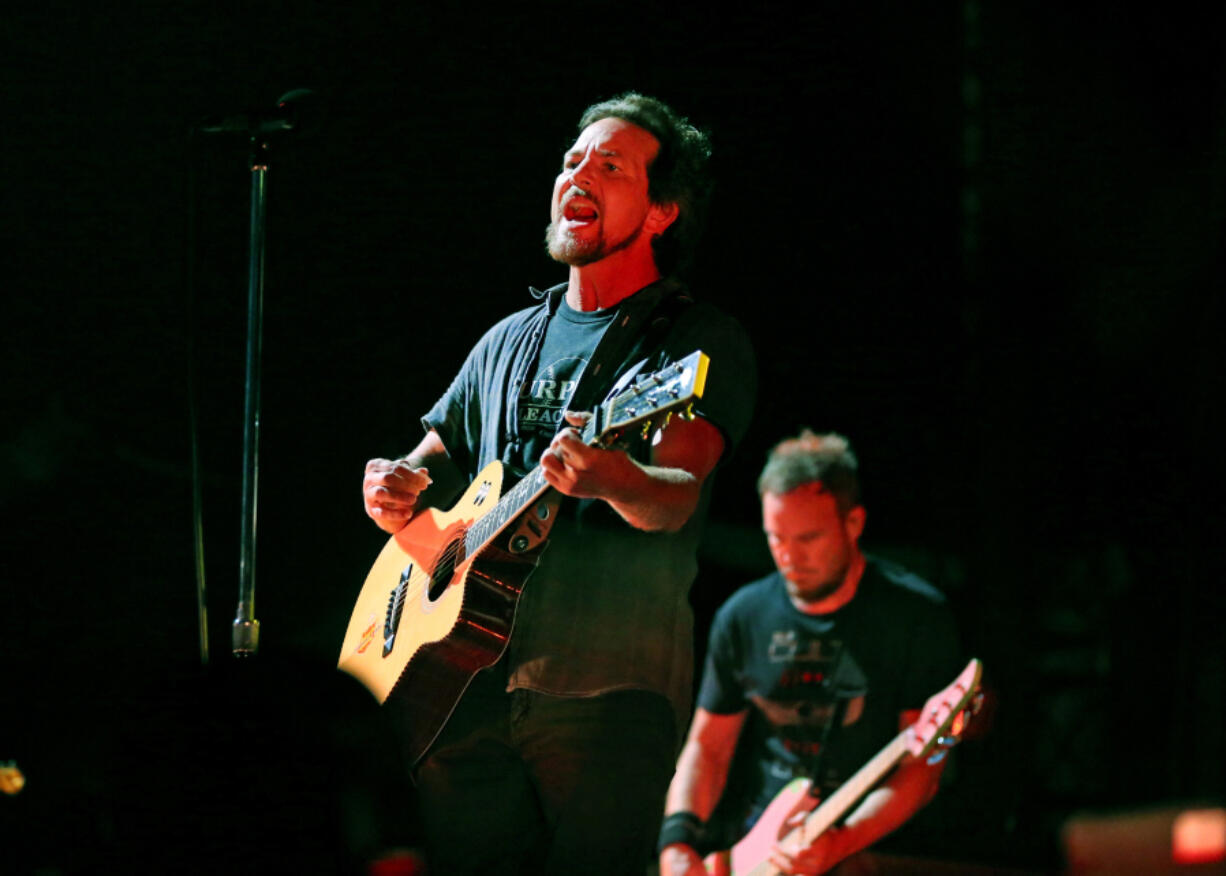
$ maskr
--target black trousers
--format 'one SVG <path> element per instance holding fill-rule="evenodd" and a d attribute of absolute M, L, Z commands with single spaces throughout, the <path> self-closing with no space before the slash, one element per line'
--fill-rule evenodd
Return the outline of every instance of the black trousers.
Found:
<path fill-rule="evenodd" d="M 667 787 L 675 768 L 676 736 L 673 708 L 664 696 L 643 690 L 618 691 L 593 697 L 559 697 L 526 690 L 505 691 L 505 673 L 498 666 L 478 674 L 434 746 L 414 771 L 430 876 L 497 873 L 542 876 L 577 873 L 642 876 L 653 856 Z"/>

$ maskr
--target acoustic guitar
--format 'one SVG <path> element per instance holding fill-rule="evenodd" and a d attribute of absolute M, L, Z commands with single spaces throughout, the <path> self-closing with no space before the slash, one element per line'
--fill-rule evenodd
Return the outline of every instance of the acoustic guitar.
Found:
<path fill-rule="evenodd" d="M 369 573 L 355 603 L 340 652 L 338 668 L 354 676 L 383 704 L 392 694 L 407 697 L 412 706 L 405 749 L 414 763 L 436 738 L 477 670 L 493 665 L 504 652 L 512 630 L 520 594 L 544 547 L 562 496 L 549 486 L 539 465 L 503 496 L 504 472 L 500 461 L 485 466 L 450 510 L 423 509 L 386 543 Z M 595 447 L 612 448 L 633 430 L 662 428 L 673 413 L 692 418 L 692 404 L 704 391 L 709 358 L 699 350 L 663 369 L 636 380 L 631 386 L 597 407 L 582 432 L 584 442 Z"/>

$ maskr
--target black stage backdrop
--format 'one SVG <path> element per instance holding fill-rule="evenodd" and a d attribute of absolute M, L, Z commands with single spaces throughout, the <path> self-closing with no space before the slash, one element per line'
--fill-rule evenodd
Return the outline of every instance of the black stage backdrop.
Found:
<path fill-rule="evenodd" d="M 357 2 L 46 4 L 8 14 L 3 25 L 0 233 L 4 242 L 3 418 L 0 422 L 0 756 L 26 771 L 26 791 L 0 800 L 9 859 L 32 873 L 91 871 L 107 857 L 133 868 L 352 870 L 384 848 L 414 843 L 413 811 L 374 701 L 332 669 L 352 601 L 383 536 L 363 517 L 358 487 L 366 458 L 405 452 L 419 438 L 418 416 L 435 400 L 482 329 L 564 275 L 541 248 L 551 181 L 583 106 L 629 88 L 661 96 L 714 134 L 718 192 L 692 286 L 745 324 L 760 355 L 760 400 L 752 430 L 720 481 L 693 599 L 700 633 L 731 590 L 768 569 L 753 484 L 768 447 L 803 426 L 847 433 L 861 456 L 869 518 L 865 546 L 908 563 L 947 591 L 996 696 L 978 738 L 962 748 L 953 784 L 895 846 L 902 852 L 1039 869 L 1060 867 L 1059 828 L 1069 814 L 1221 800 L 1223 785 L 1223 600 L 1214 555 L 1223 464 L 1212 422 L 1222 395 L 1223 175 L 1226 170 L 1226 76 L 1222 14 L 1191 5 L 1129 13 L 1103 2 L 1056 10 L 1017 2 L 760 4 L 727 11 L 512 3 L 499 8 Z M 227 644 L 237 594 L 249 178 L 244 137 L 187 137 L 194 120 L 271 105 L 293 87 L 317 91 L 318 125 L 274 145 L 269 194 L 256 615 L 263 625 L 261 656 L 238 667 Z M 195 350 L 212 670 L 202 673 L 196 615 L 187 373 Z"/>

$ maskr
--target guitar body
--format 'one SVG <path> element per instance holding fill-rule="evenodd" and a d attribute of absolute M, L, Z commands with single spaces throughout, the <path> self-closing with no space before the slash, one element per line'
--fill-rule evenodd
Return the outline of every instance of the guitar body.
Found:
<path fill-rule="evenodd" d="M 497 539 L 471 558 L 463 556 L 464 536 L 470 526 L 498 503 L 504 474 L 497 460 L 484 468 L 451 510 L 424 509 L 388 541 L 371 568 L 354 607 L 340 653 L 338 668 L 356 677 L 382 703 L 394 694 L 411 702 L 407 744 L 413 762 L 430 746 L 476 672 L 495 663 L 506 648 L 523 584 L 536 565 L 543 543 L 530 551 L 512 554 Z"/>
<path fill-rule="evenodd" d="M 782 827 L 788 819 L 800 811 L 805 811 L 816 806 L 818 801 L 808 794 L 811 783 L 808 778 L 797 778 L 788 783 L 772 800 L 749 832 L 730 850 L 709 855 L 704 862 L 711 876 L 745 876 L 755 872 L 755 868 L 761 868 L 768 859 L 771 849 L 786 832 Z M 766 864 L 766 872 L 773 873 L 778 871 Z"/>
<path fill-rule="evenodd" d="M 507 648 L 521 591 L 545 547 L 563 496 L 550 487 L 539 465 L 504 495 L 503 466 L 496 460 L 487 465 L 450 510 L 423 509 L 387 542 L 371 569 L 357 599 L 341 649 L 337 667 L 359 679 L 382 704 L 394 695 L 408 703 L 408 720 L 399 722 L 411 763 L 421 758 L 441 730 L 477 671 L 495 664 Z M 631 429 L 663 428 L 675 411 L 692 418 L 692 400 L 702 397 L 709 359 L 699 350 L 636 382 L 592 411 L 581 438 L 589 446 L 611 448 Z"/>
<path fill-rule="evenodd" d="M 782 872 L 769 862 L 771 848 L 782 839 L 795 840 L 803 847 L 811 843 L 839 820 L 906 757 L 927 758 L 938 746 L 949 747 L 963 734 L 967 718 L 966 710 L 977 708 L 982 671 L 982 662 L 973 658 L 954 682 L 927 700 L 918 720 L 900 733 L 820 804 L 809 792 L 811 781 L 806 778 L 793 779 L 775 796 L 747 835 L 730 850 L 709 855 L 705 861 L 708 871 L 715 876 L 777 876 Z M 808 813 L 801 819 L 792 819 L 801 813 Z"/>

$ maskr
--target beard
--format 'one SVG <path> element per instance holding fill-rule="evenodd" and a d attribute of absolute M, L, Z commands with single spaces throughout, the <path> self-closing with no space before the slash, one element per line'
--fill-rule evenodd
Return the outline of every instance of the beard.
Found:
<path fill-rule="evenodd" d="M 545 244 L 548 255 L 556 261 L 574 267 L 581 267 L 597 262 L 630 246 L 638 239 L 643 230 L 641 224 L 629 237 L 611 245 L 602 233 L 591 239 L 579 239 L 563 232 L 557 223 L 551 221 L 545 231 Z"/>
<path fill-rule="evenodd" d="M 821 580 L 800 583 L 792 581 L 785 576 L 785 583 L 789 593 L 804 602 L 811 603 L 819 602 L 835 593 L 844 583 L 851 565 L 851 557 L 846 557 Z"/>

